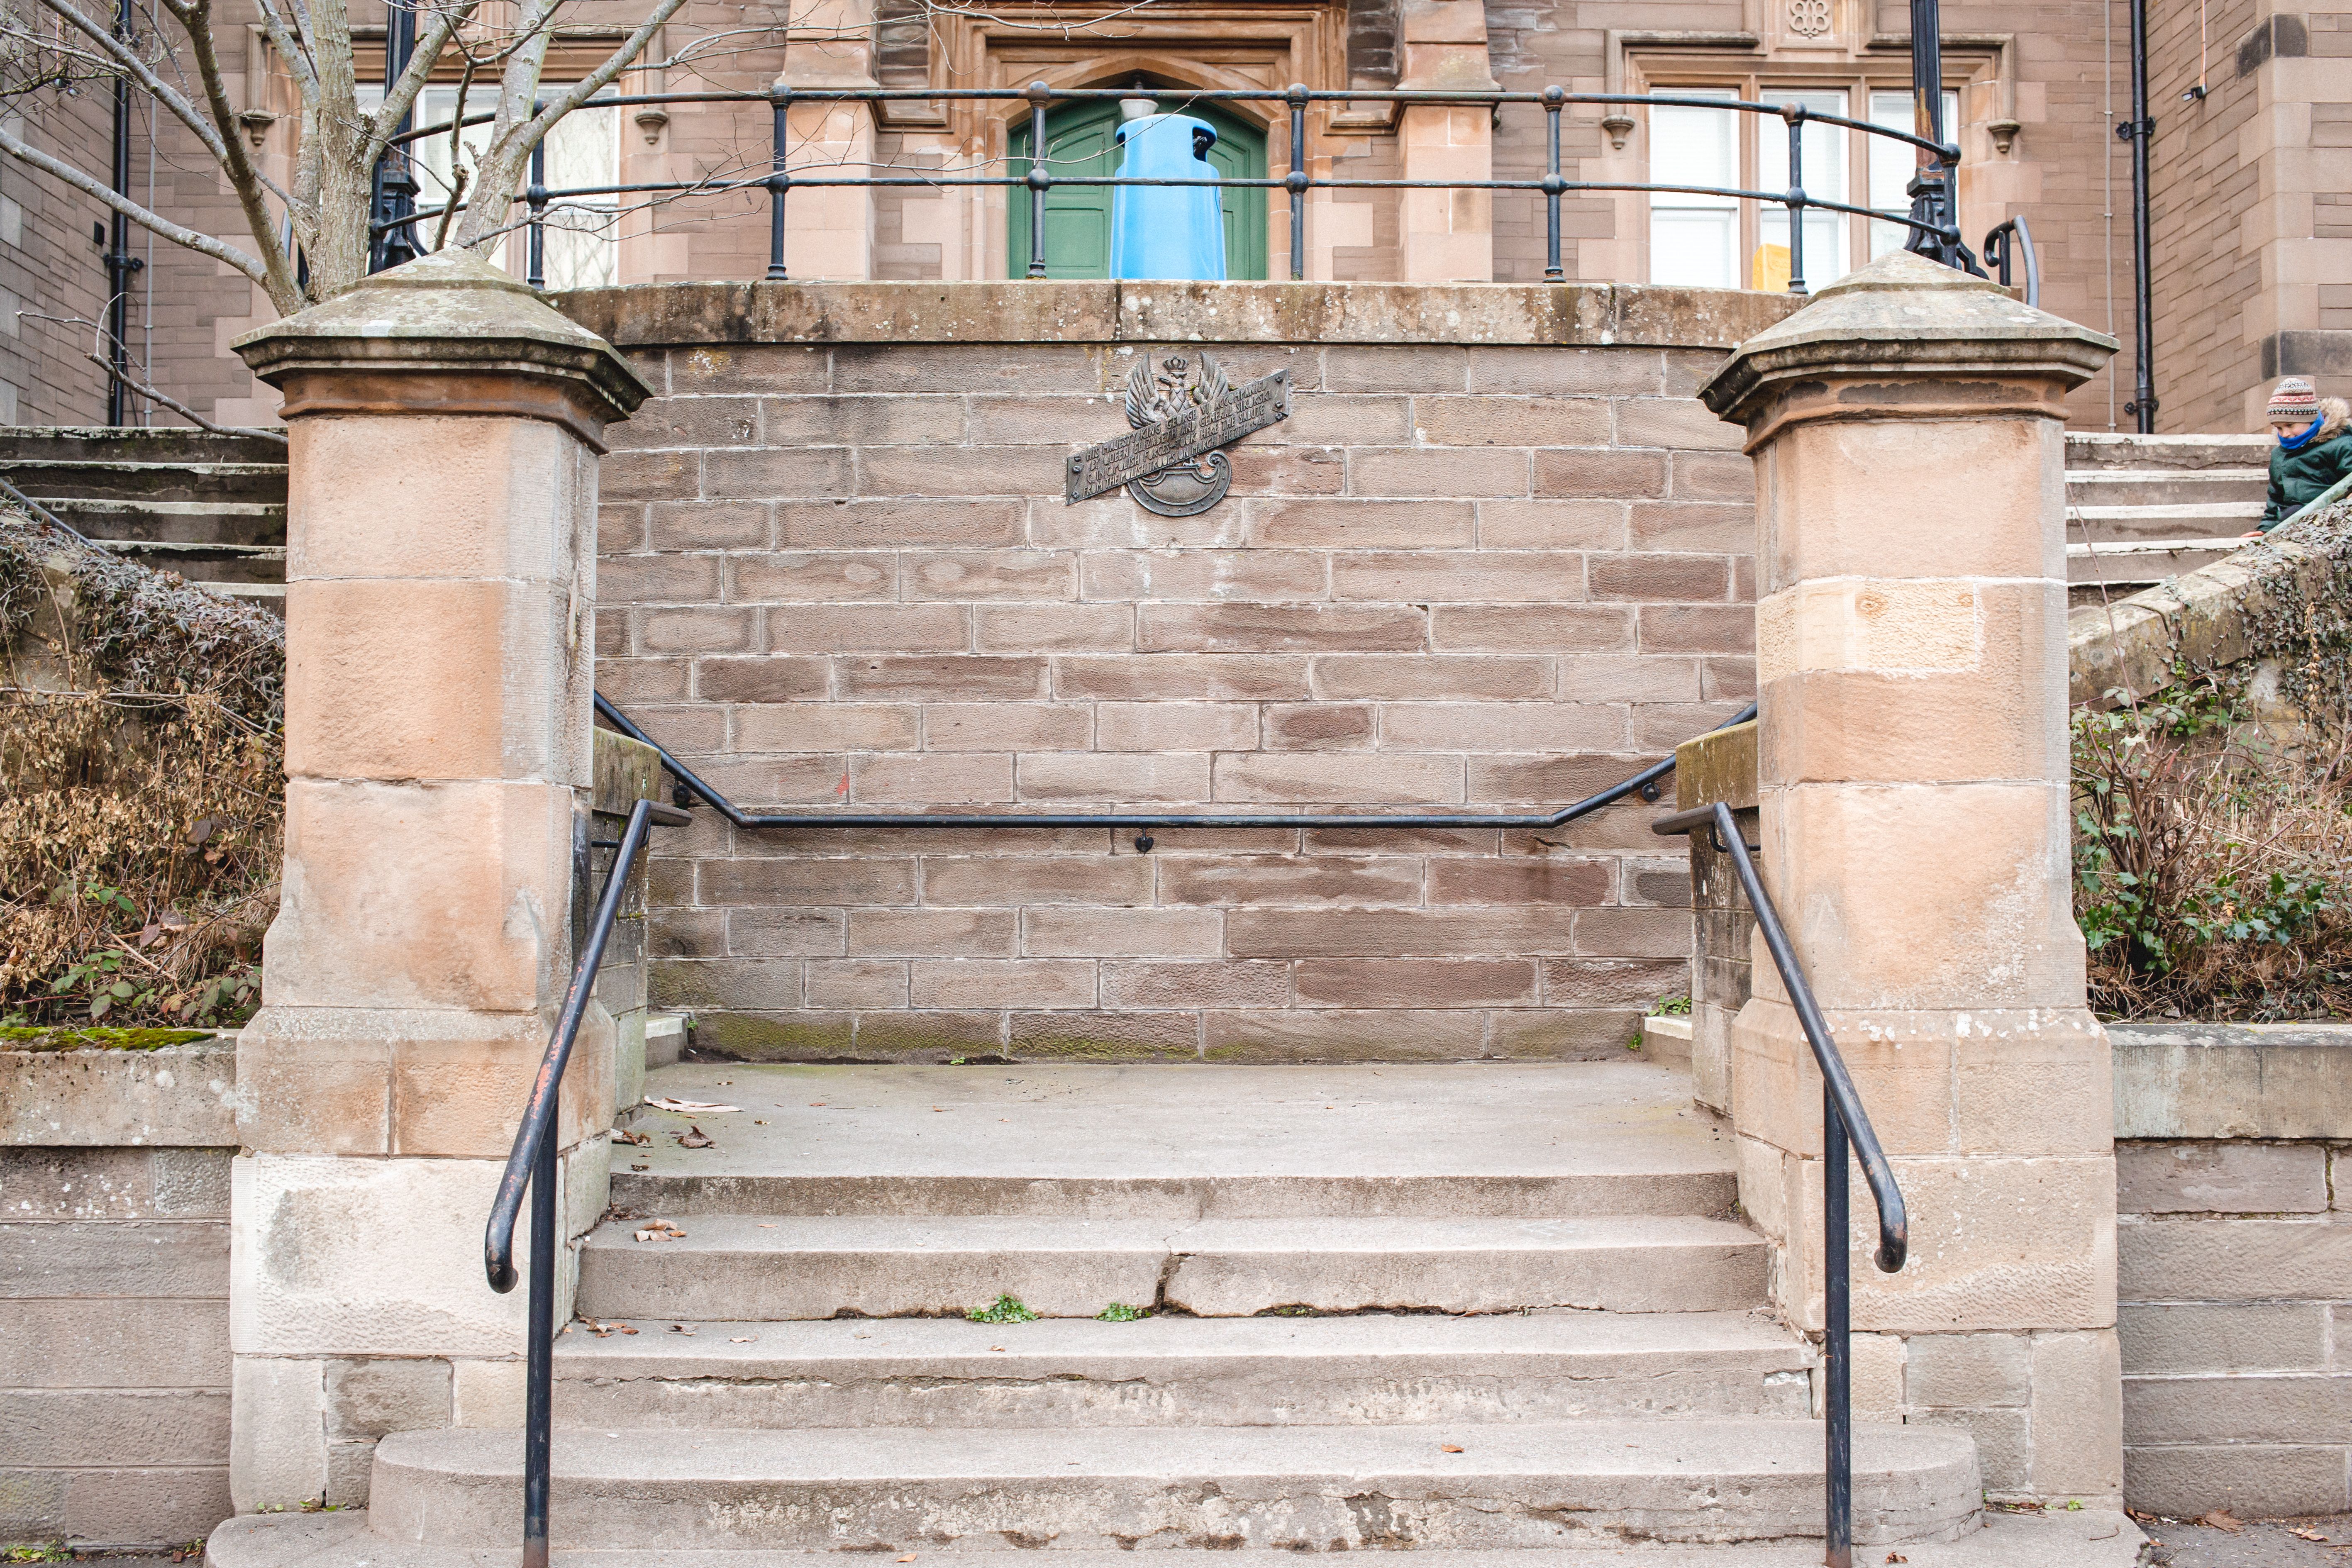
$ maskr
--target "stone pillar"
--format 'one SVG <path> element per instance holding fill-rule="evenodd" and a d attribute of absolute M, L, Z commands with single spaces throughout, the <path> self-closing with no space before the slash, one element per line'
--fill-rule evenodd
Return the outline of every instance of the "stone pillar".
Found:
<path fill-rule="evenodd" d="M 2084 947 L 2071 915 L 2062 398 L 2110 358 L 2113 340 L 2019 303 L 1990 284 L 1899 251 L 1827 288 L 1806 308 L 1740 346 L 1699 395 L 1720 416 L 1745 425 L 1759 479 L 1759 803 L 1765 876 L 1910 1205 L 1910 1263 L 1894 1277 L 1874 1268 L 1874 1213 L 1856 1168 L 1852 1239 L 1856 1408 L 1873 1418 L 1958 1423 L 1975 1431 L 1990 1493 L 2116 1503 L 2121 1489 L 2111 1082 L 2105 1034 L 2084 1005 Z M 1778 1304 L 1808 1331 L 1822 1326 L 1821 1079 L 1761 942 L 1754 948 L 1753 995 L 1733 1024 L 1731 1087 L 1743 1205 L 1778 1247 Z"/>
<path fill-rule="evenodd" d="M 481 1276 L 482 1224 L 569 975 L 572 868 L 589 803 L 596 468 L 603 426 L 632 412 L 649 393 L 614 350 L 467 252 L 447 251 L 373 278 L 334 300 L 236 340 L 249 366 L 282 394 L 289 437 L 286 851 L 280 910 L 266 939 L 264 1005 L 238 1042 L 239 1137 L 232 1194 L 233 1495 L 238 1508 L 363 1500 L 373 1438 L 397 1427 L 513 1423 L 520 1406 L 523 1295 L 495 1296 Z M 561 1135 L 574 1235 L 602 1210 L 612 1091 L 612 1021 L 597 1008 L 570 1073 Z"/>
<path fill-rule="evenodd" d="M 786 268 L 793 280 L 838 279 L 863 280 L 874 278 L 876 192 L 872 186 L 805 186 L 789 192 L 786 207 Z M 799 89 L 875 89 L 872 0 L 794 0 L 785 65 L 778 83 Z M 799 104 L 787 110 L 793 170 L 838 177 L 870 174 L 876 152 L 874 114 L 866 103 L 833 101 Z"/>
<path fill-rule="evenodd" d="M 1401 192 L 1402 279 L 1406 281 L 1491 281 L 1494 277 L 1492 193 L 1484 191 L 1405 191 Z M 1399 29 L 1403 56 L 1399 88 L 1409 90 L 1492 90 L 1497 86 L 1491 73 L 1484 0 L 1405 0 Z M 1492 179 L 1492 110 L 1484 104 L 1461 107 L 1405 107 L 1398 130 L 1404 178 L 1411 181 Z"/>

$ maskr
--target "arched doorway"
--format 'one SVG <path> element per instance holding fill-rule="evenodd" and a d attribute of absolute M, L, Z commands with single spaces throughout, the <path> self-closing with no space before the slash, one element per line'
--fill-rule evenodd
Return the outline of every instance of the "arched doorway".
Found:
<path fill-rule="evenodd" d="M 1046 195 L 1045 259 L 1048 278 L 1078 279 L 1108 278 L 1114 186 L 1055 184 Z M 1121 116 L 1116 100 L 1061 104 L 1048 112 L 1045 129 L 1051 172 L 1058 178 L 1117 174 L 1118 153 L 1114 132 Z M 1226 179 L 1263 179 L 1266 170 L 1265 138 L 1261 129 L 1215 105 L 1184 102 L 1177 89 L 1158 89 L 1164 109 L 1203 120 L 1219 132 L 1207 161 Z M 1222 191 L 1228 278 L 1262 280 L 1266 275 L 1266 200 L 1265 189 L 1243 187 Z M 1030 205 L 1025 189 L 1008 186 L 1008 275 L 1016 279 L 1025 276 L 1030 254 Z M 1024 117 L 1011 126 L 1009 174 L 1020 179 L 1029 173 L 1030 125 Z"/>

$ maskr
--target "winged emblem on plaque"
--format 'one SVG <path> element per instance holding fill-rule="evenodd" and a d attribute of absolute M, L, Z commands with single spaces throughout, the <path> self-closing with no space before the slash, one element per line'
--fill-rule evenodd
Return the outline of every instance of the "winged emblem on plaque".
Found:
<path fill-rule="evenodd" d="M 1066 501 L 1074 503 L 1123 486 L 1137 503 L 1161 516 L 1191 516 L 1205 511 L 1225 498 L 1231 484 L 1230 462 L 1220 448 L 1288 416 L 1290 391 L 1286 369 L 1234 388 L 1223 367 L 1206 354 L 1142 355 L 1128 375 L 1123 402 L 1131 434 L 1076 452 L 1069 459 Z"/>

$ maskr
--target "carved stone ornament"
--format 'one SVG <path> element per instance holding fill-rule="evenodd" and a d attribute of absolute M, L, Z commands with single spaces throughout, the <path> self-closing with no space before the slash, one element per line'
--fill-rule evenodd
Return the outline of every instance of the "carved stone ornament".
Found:
<path fill-rule="evenodd" d="M 1831 0 L 1788 0 L 1789 26 L 1791 32 L 1801 37 L 1817 37 L 1830 33 L 1832 26 L 1832 12 Z"/>
<path fill-rule="evenodd" d="M 1136 503 L 1160 516 L 1191 516 L 1205 511 L 1225 498 L 1231 484 L 1230 466 L 1221 448 L 1288 416 L 1290 391 L 1286 369 L 1234 388 L 1221 367 L 1203 353 L 1196 364 L 1183 355 L 1139 359 L 1128 378 L 1124 405 L 1132 433 L 1076 452 L 1068 459 L 1066 501 L 1071 505 L 1124 485 Z"/>

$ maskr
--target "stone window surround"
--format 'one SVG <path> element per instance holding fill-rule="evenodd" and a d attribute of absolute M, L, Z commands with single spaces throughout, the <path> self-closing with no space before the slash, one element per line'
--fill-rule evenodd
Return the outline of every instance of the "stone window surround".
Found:
<path fill-rule="evenodd" d="M 1122 18 L 1127 34 L 1108 47 L 1100 39 L 1048 39 L 987 16 L 951 13 L 936 17 L 929 68 L 933 86 L 1019 88 L 1037 79 L 1059 89 L 1121 85 L 1138 76 L 1205 89 L 1277 90 L 1296 80 L 1323 91 L 1347 86 L 1348 6 L 1340 0 L 1251 0 L 1247 3 L 1169 6 Z M 878 129 L 929 139 L 936 149 L 954 149 L 992 161 L 1007 158 L 1012 127 L 1030 112 L 1022 102 L 959 100 L 935 106 L 907 102 L 885 106 Z M 1391 105 L 1316 105 L 1308 110 L 1308 138 L 1313 173 L 1328 178 L 1336 158 L 1361 153 L 1364 136 L 1389 129 Z M 941 193 L 940 202 L 966 205 L 977 279 L 1006 279 L 1009 188 Z M 1265 132 L 1268 177 L 1280 180 L 1291 167 L 1287 109 L 1278 102 L 1240 101 L 1223 106 Z M 1268 277 L 1288 276 L 1290 238 L 1282 192 L 1268 190 Z M 1309 250 L 1318 249 L 1318 214 L 1334 193 L 1319 191 L 1309 195 Z M 1105 3 L 1105 14 L 1125 8 Z"/>
<path fill-rule="evenodd" d="M 1861 50 L 1807 45 L 1784 49 L 1769 47 L 1759 33 L 1612 29 L 1606 33 L 1604 93 L 1631 94 L 1729 88 L 1747 99 L 1760 90 L 1908 90 L 1909 79 L 1908 34 L 1873 34 Z M 1946 34 L 1942 38 L 1945 89 L 1958 93 L 1962 123 L 1951 131 L 1963 148 L 1961 194 L 1964 237 L 1978 218 L 1969 205 L 1970 163 L 2010 153 L 2016 139 L 2017 55 L 2014 34 Z M 1620 105 L 1600 121 L 1607 134 L 1599 158 L 1587 161 L 1585 178 L 1646 182 L 1648 160 L 1642 120 Z M 1638 256 L 1626 279 L 1649 278 L 1647 198 L 1637 192 L 1617 195 L 1615 233 L 1626 237 Z M 1753 203 L 1744 205 L 1740 254 L 1753 253 L 1759 226 Z M 1754 163 L 1756 141 L 1752 129 L 1742 130 L 1743 170 Z M 1847 197 L 1862 205 L 1855 189 Z"/>

